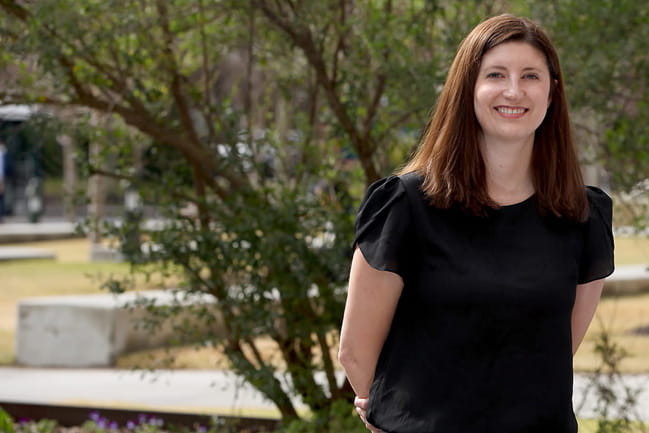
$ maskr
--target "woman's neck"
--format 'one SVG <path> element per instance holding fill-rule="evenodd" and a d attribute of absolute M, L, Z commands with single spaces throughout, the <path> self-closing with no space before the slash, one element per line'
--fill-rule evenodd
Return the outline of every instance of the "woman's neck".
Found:
<path fill-rule="evenodd" d="M 483 139 L 480 143 L 480 147 L 486 170 L 487 191 L 492 200 L 501 205 L 515 204 L 529 198 L 534 192 L 534 188 L 531 164 L 533 144 L 533 140 L 522 142 L 487 142 Z"/>

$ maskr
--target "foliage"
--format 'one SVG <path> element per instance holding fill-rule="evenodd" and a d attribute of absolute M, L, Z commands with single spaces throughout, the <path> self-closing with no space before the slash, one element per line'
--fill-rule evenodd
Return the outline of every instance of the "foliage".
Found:
<path fill-rule="evenodd" d="M 551 2 L 535 2 L 530 8 L 532 13 L 540 17 L 549 29 L 560 52 L 576 135 L 582 150 L 582 155 L 587 162 L 601 164 L 606 168 L 607 178 L 597 180 L 609 186 L 610 190 L 633 195 L 633 203 L 623 199 L 619 204 L 626 207 L 625 212 L 632 213 L 636 227 L 647 228 L 647 222 L 641 209 L 636 209 L 634 202 L 649 202 L 649 189 L 642 185 L 649 171 L 649 124 L 645 121 L 649 116 L 649 56 L 645 42 L 649 36 L 649 3 L 635 0 L 582 2 L 575 0 L 559 0 Z"/>
<path fill-rule="evenodd" d="M 6 433 L 14 433 L 15 429 L 14 430 L 14 425 L 12 417 L 6 411 L 0 407 L 0 431 Z"/>
<path fill-rule="evenodd" d="M 89 418 L 79 426 L 69 428 L 61 427 L 56 421 L 48 419 L 32 420 L 22 419 L 15 426 L 15 430 L 11 430 L 13 423 L 11 417 L 0 409 L 0 416 L 10 422 L 3 427 L 0 423 L 0 432 L 5 433 L 39 433 L 63 433 L 69 431 L 85 433 L 231 433 L 229 427 L 221 423 L 215 418 L 209 426 L 197 424 L 191 427 L 187 426 L 178 426 L 167 423 L 162 419 L 154 416 L 143 414 L 138 415 L 136 419 L 130 420 L 122 425 L 105 417 L 96 411 L 90 413 Z"/>
<path fill-rule="evenodd" d="M 206 426 L 198 425 L 193 428 L 185 427 L 179 427 L 171 425 L 167 425 L 163 419 L 148 415 L 142 414 L 138 415 L 137 419 L 127 421 L 122 427 L 116 422 L 109 419 L 95 411 L 90 413 L 88 420 L 83 423 L 80 427 L 84 433 L 162 433 L 166 432 L 183 433 L 227 433 L 215 424 L 210 427 Z"/>
<path fill-rule="evenodd" d="M 330 408 L 325 411 L 317 413 L 308 419 L 296 420 L 280 430 L 274 433 L 337 433 L 341 432 L 350 433 L 366 433 L 367 431 L 363 424 L 359 422 L 358 417 L 348 402 L 343 400 L 338 400 L 332 404 Z"/>
<path fill-rule="evenodd" d="M 635 389 L 627 385 L 620 370 L 620 362 L 628 356 L 625 350 L 610 338 L 610 333 L 603 327 L 601 332 L 597 334 L 595 350 L 601 360 L 601 364 L 591 375 L 588 386 L 584 395 L 582 406 L 591 390 L 596 398 L 595 412 L 597 416 L 597 428 L 596 433 L 627 433 L 639 431 L 645 432 L 644 424 L 640 422 L 636 414 L 639 394 L 644 390 Z"/>
<path fill-rule="evenodd" d="M 56 421 L 48 419 L 41 419 L 37 421 L 31 422 L 20 423 L 17 433 L 55 433 L 58 426 L 58 424 Z"/>

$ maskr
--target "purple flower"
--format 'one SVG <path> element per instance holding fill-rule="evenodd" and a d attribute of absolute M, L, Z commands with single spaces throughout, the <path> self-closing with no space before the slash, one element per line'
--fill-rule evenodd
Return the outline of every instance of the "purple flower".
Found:
<path fill-rule="evenodd" d="M 109 430 L 117 430 L 119 427 L 117 422 L 113 421 L 111 422 L 110 422 L 108 426 Z"/>
<path fill-rule="evenodd" d="M 91 412 L 90 411 L 89 417 L 92 421 L 97 422 L 102 419 L 100 415 L 99 412 L 95 411 Z"/>
<path fill-rule="evenodd" d="M 130 420 L 128 420 L 126 425 L 127 429 L 132 430 L 136 428 L 136 423 L 134 421 Z"/>
<path fill-rule="evenodd" d="M 149 421 L 149 424 L 154 426 L 161 427 L 165 424 L 164 423 L 163 419 L 159 418 L 151 417 Z"/>
<path fill-rule="evenodd" d="M 138 416 L 138 424 L 145 424 L 147 421 L 147 416 L 145 414 L 141 414 L 139 415 Z"/>

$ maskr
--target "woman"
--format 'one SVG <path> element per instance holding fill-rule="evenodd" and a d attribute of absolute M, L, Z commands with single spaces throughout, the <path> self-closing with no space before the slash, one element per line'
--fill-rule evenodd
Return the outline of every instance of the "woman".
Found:
<path fill-rule="evenodd" d="M 355 406 L 370 431 L 392 433 L 434 433 L 517 432 L 570 433 L 578 431 L 572 407 L 572 358 L 592 318 L 603 288 L 603 279 L 613 271 L 613 245 L 610 198 L 598 188 L 584 187 L 571 137 L 564 87 L 556 51 L 544 31 L 527 19 L 502 14 L 481 23 L 462 41 L 419 149 L 399 175 L 380 180 L 370 187 L 358 212 L 347 303 L 342 326 L 339 358 L 357 395 Z"/>

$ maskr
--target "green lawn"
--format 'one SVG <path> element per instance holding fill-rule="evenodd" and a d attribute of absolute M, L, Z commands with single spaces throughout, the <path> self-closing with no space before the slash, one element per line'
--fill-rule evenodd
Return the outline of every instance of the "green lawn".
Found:
<path fill-rule="evenodd" d="M 578 423 L 579 427 L 578 431 L 581 433 L 596 433 L 598 430 L 598 424 L 597 420 L 591 419 L 578 419 Z M 640 423 L 636 422 L 630 431 L 624 431 L 630 433 L 646 433 L 649 429 L 649 423 Z"/>
<path fill-rule="evenodd" d="M 619 237 L 615 239 L 615 261 L 617 265 L 638 264 L 642 263 L 649 265 L 649 237 Z"/>

